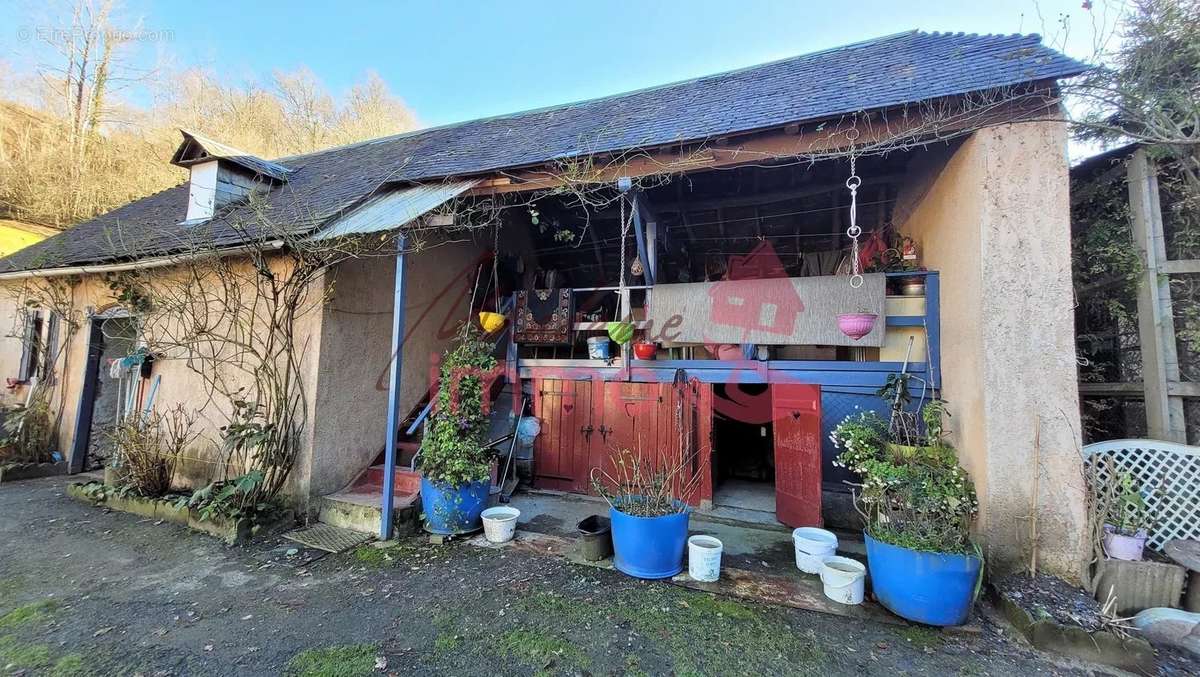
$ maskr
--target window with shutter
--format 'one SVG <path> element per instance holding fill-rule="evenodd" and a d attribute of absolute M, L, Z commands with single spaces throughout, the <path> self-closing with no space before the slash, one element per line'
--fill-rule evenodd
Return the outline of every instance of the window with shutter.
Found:
<path fill-rule="evenodd" d="M 18 377 L 20 382 L 27 382 L 37 375 L 39 367 L 40 344 L 43 322 L 43 316 L 41 311 L 27 311 L 26 315 L 25 330 L 22 343 L 22 353 Z"/>

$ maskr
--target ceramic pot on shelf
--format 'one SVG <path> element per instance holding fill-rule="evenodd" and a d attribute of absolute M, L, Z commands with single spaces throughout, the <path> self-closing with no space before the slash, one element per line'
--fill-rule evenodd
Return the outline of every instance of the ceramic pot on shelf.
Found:
<path fill-rule="evenodd" d="M 635 342 L 633 345 L 634 356 L 640 360 L 651 360 L 655 359 L 657 348 L 656 344 L 643 342 Z"/>

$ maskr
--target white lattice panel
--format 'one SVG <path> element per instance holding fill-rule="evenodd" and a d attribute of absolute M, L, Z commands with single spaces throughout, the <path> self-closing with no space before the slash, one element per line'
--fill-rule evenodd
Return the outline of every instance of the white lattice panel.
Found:
<path fill-rule="evenodd" d="M 1200 539 L 1200 448 L 1152 440 L 1129 439 L 1102 442 L 1084 446 L 1083 451 L 1086 461 L 1090 464 L 1102 457 L 1110 457 L 1116 470 L 1129 473 L 1140 483 L 1147 505 L 1157 521 L 1149 533 L 1148 546 L 1159 552 L 1166 542 L 1176 538 Z M 1099 468 L 1099 482 L 1109 481 L 1108 463 L 1100 463 Z"/>

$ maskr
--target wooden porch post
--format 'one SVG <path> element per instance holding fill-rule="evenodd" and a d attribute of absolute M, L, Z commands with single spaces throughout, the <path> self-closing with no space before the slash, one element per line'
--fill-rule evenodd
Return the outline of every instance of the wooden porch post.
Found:
<path fill-rule="evenodd" d="M 1171 295 L 1166 267 L 1167 261 L 1156 168 L 1147 156 L 1145 149 L 1137 149 L 1130 158 L 1126 167 L 1135 242 L 1142 255 L 1143 270 L 1138 286 L 1137 301 L 1139 332 L 1142 360 L 1143 386 L 1149 437 L 1174 442 L 1187 443 L 1182 397 L 1170 393 L 1171 385 L 1180 381 Z"/>
<path fill-rule="evenodd" d="M 392 357 L 389 382 L 387 422 L 387 436 L 385 444 L 385 463 L 380 536 L 381 540 L 389 540 L 392 534 L 392 517 L 394 501 L 394 486 L 398 429 L 400 422 L 400 397 L 402 370 L 403 347 L 405 328 L 405 305 L 406 287 L 405 282 L 407 237 L 400 233 L 397 237 L 397 249 L 394 285 L 393 321 L 391 347 Z"/>

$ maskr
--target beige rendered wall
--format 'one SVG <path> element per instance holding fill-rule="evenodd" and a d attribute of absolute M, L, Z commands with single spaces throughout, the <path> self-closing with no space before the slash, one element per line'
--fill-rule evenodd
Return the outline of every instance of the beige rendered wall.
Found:
<path fill-rule="evenodd" d="M 1026 122 L 979 130 L 955 148 L 933 151 L 913 162 L 910 186 L 898 196 L 896 218 L 901 230 L 919 240 L 925 265 L 941 274 L 942 379 L 956 446 L 963 463 L 976 482 L 981 504 L 978 532 L 990 565 L 1002 571 L 1027 566 L 1031 552 L 1031 516 L 1034 508 L 1033 486 L 1038 483 L 1037 516 L 1039 567 L 1076 580 L 1081 572 L 1085 526 L 1070 268 L 1068 173 L 1065 126 L 1057 122 Z M 1035 430 L 1040 431 L 1040 450 L 1035 464 Z"/>
<path fill-rule="evenodd" d="M 395 264 L 394 257 L 372 256 L 340 264 L 331 274 L 331 300 L 322 314 L 313 457 L 303 472 L 308 479 L 307 493 L 312 497 L 337 491 L 354 479 L 383 449 L 386 439 L 387 391 L 391 353 Z M 411 411 L 421 400 L 431 384 L 431 368 L 436 358 L 447 348 L 459 324 L 467 318 L 469 298 L 481 249 L 469 241 L 432 246 L 407 256 L 406 331 L 403 353 L 401 415 Z"/>
<path fill-rule="evenodd" d="M 160 412 L 179 404 L 197 414 L 197 428 L 201 436 L 177 467 L 176 484 L 181 487 L 195 487 L 219 478 L 223 472 L 220 427 L 228 421 L 228 405 L 225 398 L 206 387 L 205 381 L 181 355 L 165 354 L 156 359 L 150 380 L 162 376 L 153 407 Z M 61 412 L 58 429 L 59 449 L 69 458 L 74 441 L 80 394 L 83 386 L 91 315 L 118 306 L 107 283 L 98 274 L 77 278 L 71 290 L 74 320 L 77 324 L 56 367 L 56 381 L 53 399 L 56 411 Z M 23 285 L 39 283 L 35 281 L 12 280 L 0 285 L 0 335 L 0 375 L 15 376 L 21 352 L 20 340 L 8 337 L 15 325 L 18 309 L 17 298 Z M 319 295 L 314 301 L 316 311 L 302 316 L 297 334 L 306 351 L 300 357 L 310 412 L 314 398 L 321 312 Z M 3 395 L 5 405 L 25 398 L 27 387 Z M 153 271 L 148 277 L 150 285 L 160 276 L 174 275 L 178 272 L 166 268 Z M 312 417 L 310 413 L 306 438 L 311 439 Z M 67 340 L 67 330 L 64 325 L 60 335 Z M 235 386 L 239 379 L 233 378 L 229 383 Z M 309 453 L 306 447 L 301 454 L 306 457 Z M 147 394 L 150 386 L 148 381 L 145 386 Z M 293 476 L 293 494 L 296 480 Z"/>

